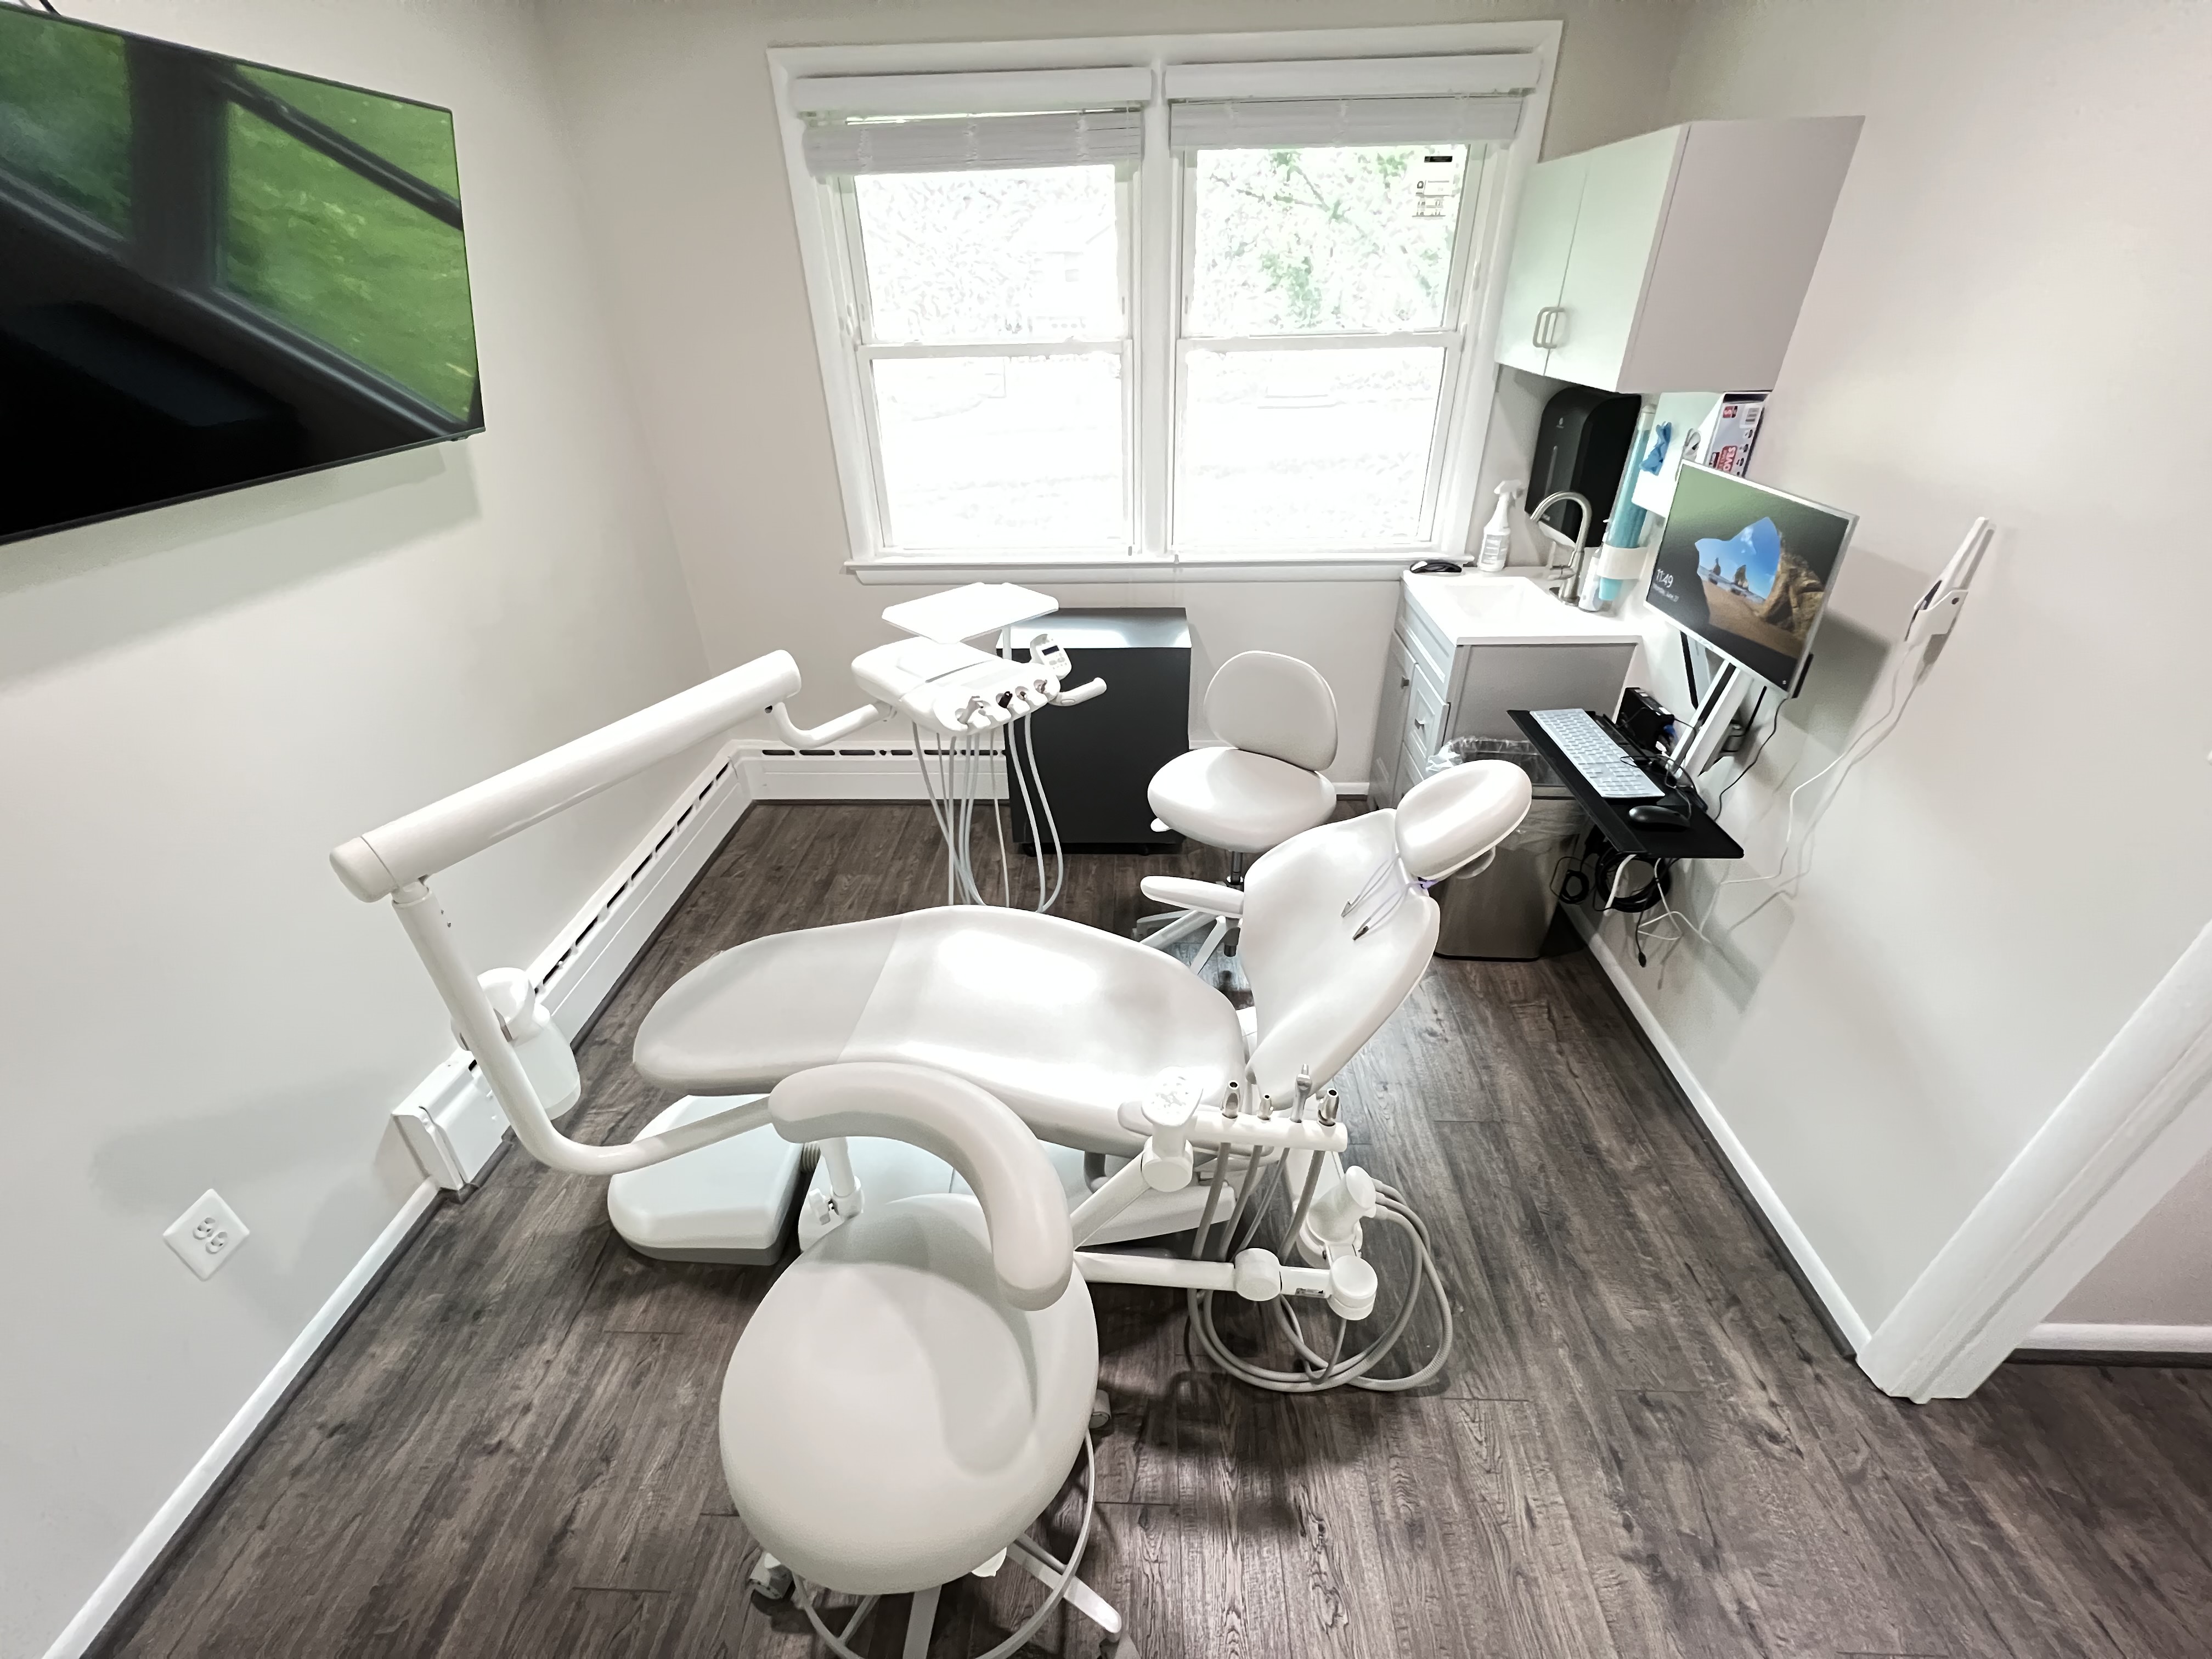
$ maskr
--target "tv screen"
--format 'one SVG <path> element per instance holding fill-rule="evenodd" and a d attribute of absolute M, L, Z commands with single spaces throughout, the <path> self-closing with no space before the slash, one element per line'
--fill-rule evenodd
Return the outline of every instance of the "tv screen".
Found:
<path fill-rule="evenodd" d="M 462 435 L 483 428 L 483 410 L 452 116 L 446 109 L 0 4 L 0 542 Z"/>
<path fill-rule="evenodd" d="M 1697 465 L 1682 465 L 1646 593 L 1647 602 L 1674 624 L 1787 696 L 1793 694 L 1856 519 L 1852 516 Z"/>

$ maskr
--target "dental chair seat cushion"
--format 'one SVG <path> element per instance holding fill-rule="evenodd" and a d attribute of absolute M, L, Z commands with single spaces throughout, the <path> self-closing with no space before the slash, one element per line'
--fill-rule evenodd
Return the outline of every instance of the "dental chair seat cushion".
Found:
<path fill-rule="evenodd" d="M 1142 1143 L 1117 1121 L 1121 1103 L 1143 1097 L 1157 1073 L 1173 1066 L 1192 1073 L 1212 1097 L 1243 1067 L 1244 1047 L 1232 1006 L 1172 957 L 1100 930 L 1031 912 L 967 906 L 941 908 L 755 939 L 721 953 L 689 973 L 659 999 L 641 1024 L 633 1051 L 637 1070 L 653 1082 L 688 1093 L 715 1095 L 766 1091 L 795 1072 L 840 1061 L 887 1060 L 925 1064 L 969 1079 L 1002 1100 L 1042 1137 L 1081 1150 L 1128 1154 Z"/>
<path fill-rule="evenodd" d="M 981 1210 L 969 1198 L 930 1194 L 872 1208 L 834 1231 L 786 1268 L 750 1317 L 726 1370 L 719 1416 L 724 1468 L 736 1510 L 763 1547 L 812 1583 L 857 1594 L 898 1594 L 945 1583 L 971 1571 L 1024 1532 L 1052 1500 L 1080 1456 L 1097 1374 L 1097 1339 L 1088 1289 L 1079 1274 L 1054 1304 L 1035 1314 L 1015 1310 L 999 1291 Z"/>
<path fill-rule="evenodd" d="M 1261 853 L 1328 820 L 1335 807 L 1334 787 L 1320 774 L 1273 757 L 1234 748 L 1215 747 L 1193 750 L 1169 763 L 1152 777 L 1147 797 L 1155 815 L 1171 828 L 1205 844 L 1238 853 Z"/>

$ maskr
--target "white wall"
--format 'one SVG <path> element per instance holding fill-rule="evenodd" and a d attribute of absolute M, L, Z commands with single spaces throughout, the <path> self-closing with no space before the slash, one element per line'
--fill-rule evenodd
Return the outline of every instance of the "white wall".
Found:
<path fill-rule="evenodd" d="M 698 678 L 705 664 L 684 587 L 607 343 L 526 13 L 498 6 L 90 0 L 71 12 L 453 106 L 465 181 L 489 430 L 471 440 L 0 549 L 0 866 L 10 872 L 0 975 L 0 1127 L 7 1139 L 14 1261 L 0 1303 L 0 1655 L 41 1654 L 414 1188 L 419 1176 L 390 1130 L 388 1112 L 451 1047 L 440 1011 L 394 921 L 345 895 L 324 861 L 342 838 Z M 526 963 L 668 801 L 681 767 L 513 842 L 441 884 L 481 960 Z M 160 1231 L 210 1185 L 232 1201 L 254 1231 L 219 1276 L 201 1284 L 162 1245 Z"/>
<path fill-rule="evenodd" d="M 2075 1325 L 2142 1325 L 2212 1328 L 2212 1158 L 2188 1171 L 2158 1205 L 2076 1285 L 2048 1316 L 2050 1322 Z"/>
<path fill-rule="evenodd" d="M 1682 8 L 1671 3 L 1481 5 L 1424 0 L 1382 6 L 1237 0 L 1147 0 L 1108 8 L 1066 0 L 960 0 L 896 8 L 860 1 L 625 4 L 611 0 L 552 0 L 546 15 L 557 76 L 602 258 L 711 661 L 724 667 L 775 647 L 792 650 L 810 681 L 801 713 L 816 719 L 852 701 L 847 662 L 886 636 L 878 613 L 911 590 L 862 586 L 842 571 L 847 541 L 764 51 L 773 46 L 1566 17 L 1566 31 L 1546 137 L 1547 150 L 1577 149 L 1656 125 Z M 1334 776 L 1364 779 L 1395 591 L 1375 582 L 1093 586 L 1037 584 L 1067 605 L 1183 605 L 1199 645 L 1194 673 L 1235 651 L 1265 646 L 1315 660 L 1337 691 L 1343 737 Z M 1493 428 L 1483 477 L 1526 476 L 1527 437 Z M 1510 407 L 1531 432 L 1540 407 L 1522 395 Z"/>
<path fill-rule="evenodd" d="M 1774 868 L 1788 789 L 1817 772 L 1858 719 L 1915 592 L 1980 513 L 2000 528 L 1966 617 L 1891 741 L 1852 775 L 1820 830 L 1817 862 L 1793 896 L 1743 885 L 1723 895 L 1710 946 L 1692 939 L 1634 976 L 1667 1030 L 1862 1316 L 1876 1325 L 2212 912 L 2212 790 L 2203 618 L 2212 608 L 2212 568 L 2186 533 L 2203 471 L 2202 390 L 2212 362 L 2200 295 L 2212 228 L 2176 183 L 2204 137 L 2200 86 L 2212 63 L 2212 11 L 2141 0 L 2087 7 L 1992 0 L 1876 0 L 1844 8 L 1788 0 L 1705 0 L 1686 35 L 1671 96 L 1674 118 L 1863 112 L 1865 131 L 1763 430 L 1753 477 L 1861 514 L 1806 693 L 1725 816 L 1751 850 L 1745 872 Z M 2169 1248 L 2212 1256 L 2212 1188 L 2192 1188 L 2197 1224 L 2163 1231 Z M 1713 871 L 1699 871 L 1685 907 L 1702 912 Z M 1672 655 L 1660 655 L 1660 690 L 1675 690 Z"/>

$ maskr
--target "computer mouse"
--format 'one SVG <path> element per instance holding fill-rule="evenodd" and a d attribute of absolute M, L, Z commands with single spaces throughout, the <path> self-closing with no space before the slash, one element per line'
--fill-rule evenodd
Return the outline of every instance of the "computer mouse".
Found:
<path fill-rule="evenodd" d="M 1459 563 L 1444 559 L 1427 558 L 1414 563 L 1410 568 L 1410 574 L 1456 574 L 1462 572 L 1463 567 Z"/>
<path fill-rule="evenodd" d="M 1625 816 L 1631 823 L 1649 827 L 1686 828 L 1692 823 L 1692 815 L 1686 805 L 1672 799 L 1638 803 L 1628 808 Z"/>

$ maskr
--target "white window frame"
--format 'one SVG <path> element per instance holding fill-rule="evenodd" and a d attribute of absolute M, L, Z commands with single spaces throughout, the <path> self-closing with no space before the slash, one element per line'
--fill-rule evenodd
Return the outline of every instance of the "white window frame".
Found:
<path fill-rule="evenodd" d="M 1272 580 L 1378 574 L 1428 555 L 1464 555 L 1474 530 L 1479 467 L 1492 410 L 1503 260 L 1514 215 L 1544 130 L 1562 25 L 1540 21 L 1199 35 L 778 49 L 768 52 L 848 536 L 847 568 L 865 582 L 929 580 Z M 1218 74 L 1260 87 L 1310 61 L 1374 60 L 1378 90 L 1390 90 L 1399 58 L 1525 52 L 1538 60 L 1515 138 L 1491 146 L 1460 212 L 1455 283 L 1442 329 L 1407 336 L 1404 342 L 1447 348 L 1426 493 L 1426 538 L 1384 547 L 1197 548 L 1173 544 L 1170 507 L 1183 362 L 1192 343 L 1182 333 L 1193 163 L 1169 148 L 1164 74 L 1176 64 L 1216 64 Z M 1042 548 L 911 553 L 890 550 L 866 362 L 880 356 L 976 356 L 974 348 L 863 345 L 863 306 L 850 238 L 859 234 L 853 187 L 810 174 L 800 155 L 805 121 L 793 107 L 792 82 L 801 78 L 1134 67 L 1152 71 L 1143 156 L 1116 181 L 1124 260 L 1124 467 L 1132 534 L 1127 551 Z M 1334 336 L 1234 340 L 1231 349 L 1303 349 L 1337 342 Z M 1009 355 L 1048 355 L 1071 348 L 1041 341 L 991 349 Z M 1346 336 L 1364 347 L 1390 343 L 1395 336 Z"/>

